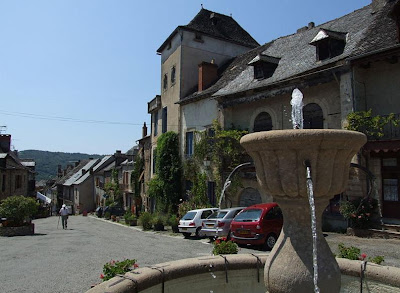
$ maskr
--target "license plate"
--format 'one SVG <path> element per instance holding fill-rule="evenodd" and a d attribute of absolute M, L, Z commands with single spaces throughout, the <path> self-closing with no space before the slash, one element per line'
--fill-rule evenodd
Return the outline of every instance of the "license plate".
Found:
<path fill-rule="evenodd" d="M 238 231 L 240 235 L 249 235 L 250 233 L 250 231 L 248 230 L 241 230 L 239 231 Z"/>
<path fill-rule="evenodd" d="M 209 224 L 206 226 L 211 228 L 215 226 L 211 224 L 210 224 Z"/>
<path fill-rule="evenodd" d="M 188 229 L 186 228 L 181 228 L 181 230 L 186 231 Z"/>

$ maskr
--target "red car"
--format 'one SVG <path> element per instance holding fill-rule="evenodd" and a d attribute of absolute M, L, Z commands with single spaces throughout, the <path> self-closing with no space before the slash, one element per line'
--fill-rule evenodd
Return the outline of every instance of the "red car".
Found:
<path fill-rule="evenodd" d="M 244 209 L 235 217 L 231 223 L 231 239 L 239 245 L 257 245 L 261 246 L 265 249 L 271 250 L 275 244 L 281 230 L 283 223 L 283 218 L 281 210 L 276 203 L 267 203 L 263 204 L 259 204 L 248 207 Z"/>

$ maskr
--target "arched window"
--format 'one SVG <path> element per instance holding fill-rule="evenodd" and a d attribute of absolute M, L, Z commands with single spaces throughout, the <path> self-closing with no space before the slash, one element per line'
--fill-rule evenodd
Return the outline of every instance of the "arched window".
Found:
<path fill-rule="evenodd" d="M 174 65 L 171 70 L 171 84 L 174 84 L 175 83 L 176 73 L 176 69 Z"/>
<path fill-rule="evenodd" d="M 324 128 L 323 123 L 323 113 L 321 108 L 318 104 L 314 103 L 311 103 L 306 105 L 303 109 L 303 128 L 306 129 L 322 129 Z"/>
<path fill-rule="evenodd" d="M 168 81 L 167 74 L 165 74 L 163 80 L 163 89 L 166 90 L 168 85 Z"/>
<path fill-rule="evenodd" d="M 263 131 L 267 131 L 272 130 L 273 127 L 272 122 L 271 115 L 266 112 L 260 112 L 262 113 L 258 114 L 254 121 L 254 125 L 253 130 L 255 132 Z"/>

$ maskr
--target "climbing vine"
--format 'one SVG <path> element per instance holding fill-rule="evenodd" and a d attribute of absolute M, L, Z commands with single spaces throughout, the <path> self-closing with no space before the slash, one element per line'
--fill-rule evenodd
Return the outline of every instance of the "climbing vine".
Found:
<path fill-rule="evenodd" d="M 135 159 L 133 170 L 131 174 L 131 183 L 133 184 L 134 188 L 134 193 L 135 197 L 140 197 L 141 189 L 141 185 L 139 181 L 140 176 L 142 173 L 144 169 L 144 161 L 142 157 L 138 154 Z"/>
<path fill-rule="evenodd" d="M 400 120 L 395 118 L 395 115 L 392 113 L 387 116 L 372 115 L 372 108 L 367 111 L 359 111 L 350 113 L 347 115 L 348 125 L 345 129 L 351 130 L 358 131 L 366 134 L 368 138 L 377 139 L 375 138 L 380 138 L 384 136 L 384 127 L 389 124 L 396 126 L 400 125 L 399 124 Z"/>
<path fill-rule="evenodd" d="M 163 134 L 158 138 L 157 143 L 156 166 L 156 176 L 149 181 L 149 189 L 148 191 L 150 196 L 156 198 L 157 202 L 157 210 L 164 212 L 176 212 L 179 201 L 181 197 L 181 186 L 182 166 L 179 151 L 179 142 L 177 133 L 170 131 Z"/>
<path fill-rule="evenodd" d="M 247 131 L 235 129 L 233 125 L 231 129 L 226 130 L 222 129 L 218 122 L 214 120 L 210 131 L 196 132 L 196 138 L 193 157 L 185 162 L 185 177 L 193 182 L 192 192 L 194 197 L 199 198 L 205 198 L 207 201 L 206 192 L 207 188 L 206 184 L 207 176 L 205 173 L 201 176 L 197 176 L 202 167 L 204 161 L 210 161 L 210 166 L 208 172 L 212 178 L 208 179 L 214 181 L 216 185 L 217 202 L 219 201 L 224 179 L 235 167 L 246 160 L 244 150 L 240 144 L 240 138 L 244 135 L 248 133 Z M 232 181 L 232 185 L 233 189 L 239 185 L 239 180 L 235 176 Z M 201 184 L 199 181 L 204 182 L 204 188 L 199 188 Z"/>
<path fill-rule="evenodd" d="M 111 182 L 105 184 L 104 189 L 107 195 L 112 196 L 112 197 L 108 199 L 106 205 L 117 205 L 117 204 L 121 205 L 123 204 L 123 200 L 122 193 L 120 190 L 119 185 L 118 174 L 118 170 L 114 169 L 112 171 L 111 178 Z"/>

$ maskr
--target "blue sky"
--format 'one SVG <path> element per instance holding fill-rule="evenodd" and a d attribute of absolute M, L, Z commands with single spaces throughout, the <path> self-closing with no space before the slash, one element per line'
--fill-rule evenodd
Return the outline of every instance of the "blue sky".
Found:
<path fill-rule="evenodd" d="M 312 0 L 296 1 L 282 0 L 276 1 L 244 0 L 172 0 L 168 1 L 100 0 L 0 0 L 0 126 L 7 126 L 6 133 L 12 134 L 12 143 L 15 149 L 22 150 L 33 149 L 53 151 L 111 154 L 117 149 L 125 151 L 132 147 L 141 136 L 143 121 L 149 125 L 150 117 L 147 113 L 147 102 L 160 93 L 160 57 L 155 52 L 177 26 L 186 24 L 201 10 L 201 4 L 207 9 L 224 14 L 230 15 L 261 44 L 292 33 L 312 21 L 317 25 L 344 15 L 369 4 L 371 0 Z"/>

